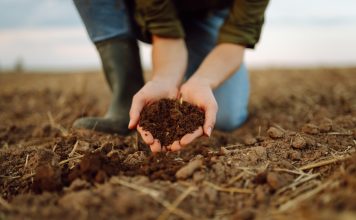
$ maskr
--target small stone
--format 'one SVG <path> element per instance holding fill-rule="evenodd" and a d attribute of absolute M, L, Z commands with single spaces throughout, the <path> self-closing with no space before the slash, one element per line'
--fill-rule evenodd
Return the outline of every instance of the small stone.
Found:
<path fill-rule="evenodd" d="M 309 123 L 307 124 L 305 124 L 302 128 L 302 132 L 309 134 L 314 135 L 319 133 L 319 129 L 316 125 Z"/>
<path fill-rule="evenodd" d="M 177 180 L 178 179 L 185 179 L 189 177 L 198 169 L 203 165 L 203 161 L 201 159 L 197 159 L 190 162 L 186 165 L 179 169 L 176 173 Z"/>
<path fill-rule="evenodd" d="M 267 132 L 270 137 L 274 139 L 281 138 L 283 137 L 284 133 L 284 132 L 279 129 L 278 129 L 274 127 L 270 127 Z"/>
<path fill-rule="evenodd" d="M 293 140 L 292 145 L 293 148 L 302 149 L 306 147 L 307 143 L 305 139 L 302 137 L 298 136 Z"/>
<path fill-rule="evenodd" d="M 295 160 L 300 160 L 301 159 L 301 155 L 300 151 L 293 150 L 289 152 L 289 155 L 290 159 Z"/>
<path fill-rule="evenodd" d="M 247 145 L 253 145 L 258 142 L 257 141 L 254 137 L 247 136 L 249 137 L 247 137 L 244 139 L 244 143 Z"/>
<path fill-rule="evenodd" d="M 328 132 L 332 130 L 332 120 L 328 118 L 325 118 L 320 122 L 319 127 L 320 131 L 323 132 Z"/>

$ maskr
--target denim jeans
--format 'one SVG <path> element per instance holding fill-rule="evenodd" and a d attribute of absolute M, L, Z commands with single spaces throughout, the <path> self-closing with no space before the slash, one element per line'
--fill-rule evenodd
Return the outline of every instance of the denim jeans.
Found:
<path fill-rule="evenodd" d="M 131 37 L 136 38 L 132 22 L 130 19 L 130 15 L 124 0 L 73 0 L 84 23 L 90 38 L 94 43 L 114 37 Z M 219 109 L 217 115 L 216 128 L 220 130 L 230 131 L 238 127 L 247 119 L 248 115 L 249 83 L 249 78 L 247 68 L 243 63 L 236 72 L 214 91 L 214 95 L 217 101 Z M 188 50 L 188 66 L 186 74 L 186 78 L 192 75 L 215 45 L 220 26 L 222 25 L 227 14 L 227 10 L 211 11 L 203 16 L 182 18 L 181 21 L 185 31 L 186 35 L 185 39 Z"/>

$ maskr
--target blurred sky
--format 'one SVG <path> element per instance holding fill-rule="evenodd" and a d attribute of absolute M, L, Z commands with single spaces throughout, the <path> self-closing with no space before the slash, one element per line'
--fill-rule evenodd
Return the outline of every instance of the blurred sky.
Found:
<path fill-rule="evenodd" d="M 246 57 L 247 65 L 254 67 L 277 66 L 335 66 L 356 65 L 356 0 L 271 0 L 266 16 L 266 22 L 260 42 L 255 50 L 248 51 Z M 58 68 L 62 69 L 85 68 L 100 68 L 100 63 L 95 49 L 88 39 L 84 28 L 72 2 L 68 0 L 0 0 L 0 69 L 12 68 L 17 59 L 21 58 L 28 69 L 45 69 Z M 141 44 L 142 59 L 145 67 L 150 69 L 150 46 Z"/>

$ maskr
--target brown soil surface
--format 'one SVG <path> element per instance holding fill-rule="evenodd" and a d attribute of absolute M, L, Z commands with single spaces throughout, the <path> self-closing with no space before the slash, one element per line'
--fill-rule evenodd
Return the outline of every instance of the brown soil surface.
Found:
<path fill-rule="evenodd" d="M 356 219 L 356 69 L 345 69 L 331 69 L 291 70 L 275 69 L 251 71 L 251 85 L 250 118 L 242 127 L 231 133 L 215 131 L 210 138 L 201 138 L 180 152 L 168 152 L 152 156 L 148 148 L 139 139 L 136 133 L 126 136 L 110 135 L 81 130 L 71 130 L 71 124 L 77 117 L 103 115 L 108 104 L 109 93 L 101 74 L 1 74 L 0 80 L 0 219 L 241 219 Z"/>
<path fill-rule="evenodd" d="M 173 143 L 174 141 L 179 140 L 186 134 L 191 133 L 198 129 L 200 125 L 203 126 L 204 122 L 204 112 L 197 107 L 184 101 L 181 104 L 179 100 L 163 99 L 158 101 L 144 107 L 141 113 L 139 124 L 144 130 L 148 131 L 152 134 L 154 138 L 158 139 L 163 146 L 167 146 Z"/>

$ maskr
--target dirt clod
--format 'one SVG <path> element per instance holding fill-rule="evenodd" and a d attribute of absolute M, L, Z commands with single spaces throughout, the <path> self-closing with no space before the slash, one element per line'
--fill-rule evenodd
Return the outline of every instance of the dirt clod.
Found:
<path fill-rule="evenodd" d="M 309 123 L 305 124 L 302 128 L 302 132 L 309 134 L 314 135 L 319 133 L 319 129 L 316 125 Z"/>
<path fill-rule="evenodd" d="M 193 132 L 203 125 L 204 121 L 204 112 L 199 108 L 184 101 L 181 104 L 178 100 L 166 99 L 162 99 L 158 101 L 144 107 L 141 113 L 139 124 L 143 129 L 149 131 L 154 137 L 158 139 L 163 146 L 167 146 L 173 143 L 174 141 L 179 140 L 186 134 Z"/>
<path fill-rule="evenodd" d="M 272 138 L 276 139 L 281 138 L 283 137 L 284 133 L 283 131 L 275 127 L 270 127 L 267 131 L 268 135 Z"/>
<path fill-rule="evenodd" d="M 292 147 L 298 149 L 302 149 L 306 147 L 307 145 L 307 141 L 302 137 L 299 136 L 295 137 L 295 138 L 292 143 Z"/>
<path fill-rule="evenodd" d="M 319 126 L 318 126 L 321 132 L 328 132 L 332 130 L 332 124 L 333 124 L 331 119 L 327 118 L 323 118 L 320 123 Z"/>
<path fill-rule="evenodd" d="M 257 142 L 256 138 L 249 136 L 244 139 L 244 143 L 247 145 L 254 145 L 256 142 L 257 144 Z"/>
<path fill-rule="evenodd" d="M 196 159 L 190 162 L 186 165 L 178 170 L 175 175 L 176 175 L 177 179 L 185 179 L 189 177 L 198 169 L 203 165 L 203 161 L 200 159 Z"/>
<path fill-rule="evenodd" d="M 68 176 L 68 181 L 71 182 L 75 180 L 76 178 L 80 178 L 89 182 L 96 182 L 103 183 L 106 179 L 112 175 L 117 174 L 122 166 L 120 161 L 110 159 L 106 156 L 105 152 L 97 151 L 98 152 L 90 153 L 86 154 L 78 165 L 73 169 L 71 171 Z"/>

